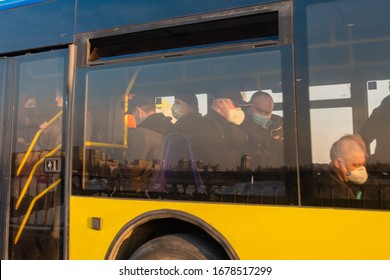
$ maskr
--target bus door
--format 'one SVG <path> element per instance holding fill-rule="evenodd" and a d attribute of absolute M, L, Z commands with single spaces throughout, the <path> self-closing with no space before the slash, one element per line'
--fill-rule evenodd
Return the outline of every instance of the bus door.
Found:
<path fill-rule="evenodd" d="M 30 54 L 9 58 L 7 62 L 7 75 L 6 79 L 13 82 L 8 83 L 5 92 L 9 105 L 7 109 L 7 119 L 5 133 L 9 143 L 8 147 L 4 149 L 4 155 L 8 163 L 5 169 L 9 176 L 7 181 L 3 179 L 3 188 L 9 187 L 8 196 L 7 238 L 8 242 L 7 255 L 8 259 L 62 259 L 63 252 L 64 198 L 64 145 L 65 109 L 64 105 L 67 104 L 67 86 L 68 50 L 56 50 L 51 52 Z"/>

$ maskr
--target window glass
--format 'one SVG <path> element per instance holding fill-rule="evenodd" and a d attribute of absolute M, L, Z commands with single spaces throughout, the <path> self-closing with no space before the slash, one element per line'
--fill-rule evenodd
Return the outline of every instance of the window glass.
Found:
<path fill-rule="evenodd" d="M 309 105 L 309 112 L 302 106 L 299 113 L 298 124 L 301 128 L 300 132 L 301 142 L 300 156 L 303 188 L 303 203 L 326 206 L 389 209 L 390 178 L 389 173 L 390 154 L 389 99 L 390 56 L 386 49 L 390 41 L 390 19 L 386 13 L 390 6 L 390 2 L 382 0 L 376 1 L 374 5 L 368 1 L 358 0 L 357 1 L 296 1 L 297 10 L 303 14 L 296 18 L 297 30 L 307 30 L 296 42 L 297 57 L 306 59 L 297 59 L 298 95 L 299 101 Z M 337 142 L 341 137 L 353 134 L 362 136 L 348 136 Z M 305 136 L 309 136 L 310 142 L 305 141 Z M 311 172 L 306 173 L 309 165 Z M 310 130 L 310 136 L 305 132 Z"/>
<path fill-rule="evenodd" d="M 61 165 L 63 157 L 62 136 L 65 83 L 64 72 L 66 65 L 65 61 L 66 51 L 58 51 L 47 54 L 37 54 L 16 58 L 16 81 L 14 99 L 15 104 L 12 141 L 12 171 L 10 198 L 11 203 L 10 216 L 10 240 L 12 240 L 10 252 L 10 259 L 61 259 L 62 247 L 62 229 L 63 223 L 61 215 L 62 200 L 61 195 L 61 170 L 56 168 Z M 54 158 L 50 165 L 44 161 L 46 157 Z M 28 211 L 31 206 L 32 212 Z"/>
<path fill-rule="evenodd" d="M 338 138 L 333 134 L 337 133 L 342 136 L 345 133 L 352 134 L 352 108 L 325 108 L 323 109 L 311 109 L 310 114 L 311 122 L 312 150 L 312 154 L 313 162 L 318 163 L 327 163 L 330 161 L 329 154 L 329 150 L 322 148 L 325 147 L 330 147 Z"/>
<path fill-rule="evenodd" d="M 92 128 L 91 133 L 84 133 L 85 142 L 74 140 L 82 145 L 75 147 L 76 153 L 73 166 L 78 166 L 74 193 L 85 195 L 108 195 L 137 198 L 160 198 L 180 200 L 200 200 L 222 202 L 285 204 L 290 203 L 296 188 L 294 166 L 286 167 L 284 148 L 286 141 L 283 132 L 289 120 L 283 118 L 283 109 L 282 66 L 284 62 L 281 47 L 266 47 L 243 51 L 237 51 L 214 54 L 163 59 L 117 66 L 103 66 L 80 70 L 78 76 L 85 77 L 86 85 L 85 112 L 76 110 L 76 116 L 85 120 L 86 126 Z M 264 91 L 261 102 L 256 111 L 247 103 L 256 91 Z M 252 117 L 254 113 L 260 116 L 257 124 Z"/>
<path fill-rule="evenodd" d="M 313 86 L 309 88 L 310 100 L 323 100 L 338 99 L 351 98 L 350 84 L 334 84 L 332 85 L 325 85 Z"/>
<path fill-rule="evenodd" d="M 371 115 L 375 109 L 381 105 L 382 101 L 383 100 L 389 95 L 390 87 L 390 80 L 379 80 L 377 81 L 368 81 L 367 84 L 367 90 L 368 114 Z M 368 148 L 369 148 L 372 153 L 375 153 L 376 143 L 376 139 L 373 139 Z"/>

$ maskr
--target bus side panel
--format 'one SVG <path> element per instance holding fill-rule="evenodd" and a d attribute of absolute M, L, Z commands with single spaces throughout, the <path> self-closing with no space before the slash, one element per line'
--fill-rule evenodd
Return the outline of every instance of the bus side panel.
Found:
<path fill-rule="evenodd" d="M 117 0 L 106 1 L 102 0 L 96 0 L 92 2 L 88 0 L 79 0 L 77 5 L 76 32 L 81 33 L 95 31 L 101 29 L 111 28 L 119 26 L 138 24 L 166 19 L 186 16 L 195 14 L 215 11 L 233 8 L 267 3 L 276 1 L 264 0 L 245 0 L 223 1 L 203 1 L 201 6 L 197 0 L 185 1 L 177 0 L 165 1 L 157 0 L 149 1 L 147 6 L 143 0 L 133 0 L 129 1 Z M 94 7 L 101 7 L 99 10 Z M 93 8 L 93 13 L 90 12 Z"/>
<path fill-rule="evenodd" d="M 225 237 L 236 252 L 240 259 L 299 259 L 390 259 L 390 243 L 382 240 L 387 240 L 390 229 L 390 217 L 389 213 L 378 211 L 371 211 L 332 209 L 322 209 L 289 207 L 255 206 L 242 205 L 240 212 L 235 212 L 237 205 L 221 205 L 198 203 L 195 208 L 193 203 L 171 202 L 152 202 L 115 199 L 72 197 L 70 205 L 70 259 L 104 259 L 111 243 L 122 227 L 136 217 L 147 212 L 162 209 L 168 209 L 183 211 L 198 217 L 213 227 Z M 92 217 L 101 218 L 101 230 L 94 230 L 91 226 Z M 237 235 L 237 228 L 242 233 Z"/>

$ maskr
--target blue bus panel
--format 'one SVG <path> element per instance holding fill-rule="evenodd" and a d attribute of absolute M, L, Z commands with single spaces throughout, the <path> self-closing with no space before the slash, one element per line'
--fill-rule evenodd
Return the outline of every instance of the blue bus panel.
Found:
<path fill-rule="evenodd" d="M 7 53 L 58 45 L 65 44 L 73 41 L 74 31 L 75 0 L 58 0 L 54 1 L 39 1 L 40 3 L 31 4 L 37 1 L 8 1 L 0 7 L 0 36 L 1 40 L 0 49 L 0 53 Z"/>
<path fill-rule="evenodd" d="M 85 0 L 78 0 L 76 23 L 76 33 L 92 32 L 97 30 L 129 25 L 151 22 L 167 19 L 217 11 L 231 8 L 235 8 L 273 2 L 279 2 L 268 0 L 236 0 L 214 1 L 182 0 L 148 0 L 147 2 L 144 0 L 97 0 L 93 1 Z"/>

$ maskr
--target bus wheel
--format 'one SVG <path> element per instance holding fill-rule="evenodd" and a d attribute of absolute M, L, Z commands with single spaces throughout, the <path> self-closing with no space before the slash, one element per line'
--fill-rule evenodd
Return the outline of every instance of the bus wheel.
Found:
<path fill-rule="evenodd" d="M 158 237 L 147 242 L 138 248 L 130 257 L 131 260 L 215 260 L 219 259 L 217 249 L 214 248 L 211 243 L 200 238 L 189 234 L 171 234 Z"/>

